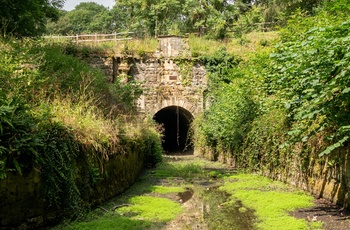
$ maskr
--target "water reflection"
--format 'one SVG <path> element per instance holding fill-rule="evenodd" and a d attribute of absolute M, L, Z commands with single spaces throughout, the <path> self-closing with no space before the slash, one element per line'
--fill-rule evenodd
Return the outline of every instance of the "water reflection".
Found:
<path fill-rule="evenodd" d="M 212 187 L 207 189 L 203 190 L 203 203 L 202 207 L 203 215 L 205 221 L 208 225 L 209 229 L 213 229 L 218 230 L 218 229 L 243 230 L 249 229 L 250 230 L 257 229 L 254 225 L 256 218 L 254 214 L 254 210 L 252 210 L 242 205 L 241 201 L 232 199 L 229 194 L 214 187 Z"/>

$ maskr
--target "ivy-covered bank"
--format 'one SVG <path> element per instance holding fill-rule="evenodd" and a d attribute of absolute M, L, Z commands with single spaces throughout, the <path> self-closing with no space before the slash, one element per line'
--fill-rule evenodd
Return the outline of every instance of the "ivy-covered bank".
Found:
<path fill-rule="evenodd" d="M 129 100 L 125 102 L 121 92 L 127 91 L 129 95 L 137 97 L 140 90 L 135 86 L 107 83 L 106 78 L 99 70 L 93 68 L 77 58 L 90 50 L 83 50 L 71 44 L 52 44 L 41 41 L 8 39 L 0 41 L 0 190 L 0 229 L 22 228 L 21 229 L 33 228 L 57 222 L 65 218 L 78 218 L 82 213 L 125 190 L 134 182 L 144 165 L 154 165 L 161 161 L 162 155 L 161 141 L 155 125 L 151 120 L 134 116 Z"/>
<path fill-rule="evenodd" d="M 339 0 L 326 3 L 319 9 L 317 15 L 305 18 L 303 12 L 297 11 L 290 19 L 286 28 L 280 30 L 280 39 L 271 47 L 265 45 L 252 54 L 241 60 L 223 50 L 203 59 L 209 73 L 208 99 L 211 105 L 194 123 L 195 133 L 195 142 L 197 153 L 213 159 L 220 159 L 240 167 L 292 183 L 309 190 L 318 196 L 328 198 L 347 207 L 350 205 L 349 193 L 350 181 L 349 155 L 350 99 L 349 39 L 350 35 L 348 16 L 346 12 L 350 6 L 348 2 Z"/>

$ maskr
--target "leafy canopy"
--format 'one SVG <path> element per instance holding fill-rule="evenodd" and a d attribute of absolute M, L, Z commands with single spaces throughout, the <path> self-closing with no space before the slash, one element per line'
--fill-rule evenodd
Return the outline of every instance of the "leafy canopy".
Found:
<path fill-rule="evenodd" d="M 83 2 L 76 6 L 74 10 L 67 12 L 61 12 L 61 16 L 57 22 L 50 21 L 48 24 L 48 32 L 52 34 L 72 34 L 93 33 L 97 32 L 101 33 L 105 33 L 110 32 L 115 29 L 117 23 L 112 23 L 112 12 L 102 5 L 92 2 Z"/>
<path fill-rule="evenodd" d="M 0 36 L 4 37 L 10 35 L 18 37 L 31 36 L 36 36 L 42 34 L 45 30 L 46 23 L 48 18 L 55 20 L 57 20 L 59 15 L 59 10 L 57 10 L 63 6 L 64 0 L 29 0 L 22 1 L 4 0 L 0 0 Z"/>

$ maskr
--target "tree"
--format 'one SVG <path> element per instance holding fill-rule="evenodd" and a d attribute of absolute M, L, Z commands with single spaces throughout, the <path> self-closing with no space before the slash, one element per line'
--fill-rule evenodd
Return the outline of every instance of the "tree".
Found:
<path fill-rule="evenodd" d="M 45 30 L 46 23 L 49 18 L 54 20 L 58 19 L 59 10 L 62 6 L 65 0 L 25 0 L 21 1 L 7 0 L 0 0 L 0 28 L 1 36 L 4 37 L 10 35 L 17 37 L 32 36 L 37 36 L 43 33 Z"/>
<path fill-rule="evenodd" d="M 67 11 L 63 10 L 60 10 L 59 17 L 58 21 L 49 19 L 46 26 L 46 33 L 49 34 L 69 34 L 69 30 L 70 32 L 72 29 L 72 27 L 70 23 L 65 15 L 67 14 Z"/>
<path fill-rule="evenodd" d="M 83 2 L 76 6 L 74 10 L 62 14 L 62 15 L 58 21 L 52 25 L 50 22 L 49 26 L 50 30 L 48 31 L 52 34 L 65 34 L 63 35 L 72 34 L 91 33 L 98 32 L 103 33 L 112 32 L 113 22 L 113 18 L 110 11 L 105 7 L 96 3 L 92 2 Z"/>
<path fill-rule="evenodd" d="M 116 2 L 115 9 L 123 9 L 129 22 L 135 22 L 128 25 L 129 30 L 139 33 L 144 33 L 149 36 L 165 35 L 170 34 L 179 34 L 203 32 L 205 29 L 210 37 L 221 38 L 226 36 L 229 25 L 238 18 L 239 13 L 249 9 L 249 5 L 241 1 L 225 0 L 152 0 L 120 0 Z"/>
<path fill-rule="evenodd" d="M 313 14 L 316 7 L 317 7 L 327 0 L 291 0 L 287 1 L 283 0 L 257 0 L 253 3 L 264 10 L 263 16 L 264 16 L 266 22 L 273 22 L 277 21 L 284 20 L 292 14 L 298 9 L 302 11 L 308 12 L 309 14 Z"/>
<path fill-rule="evenodd" d="M 174 25 L 178 23 L 180 18 L 181 18 L 182 8 L 181 6 L 184 4 L 185 0 L 121 0 L 116 2 L 114 9 L 121 9 L 125 12 L 129 22 L 133 22 L 128 25 L 128 29 L 133 31 L 139 34 L 144 34 L 150 36 L 155 36 L 168 33 Z"/>

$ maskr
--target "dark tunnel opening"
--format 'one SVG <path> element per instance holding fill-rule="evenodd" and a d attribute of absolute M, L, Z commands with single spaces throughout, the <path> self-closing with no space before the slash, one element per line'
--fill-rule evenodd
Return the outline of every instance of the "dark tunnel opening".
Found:
<path fill-rule="evenodd" d="M 165 108 L 164 108 L 156 113 L 153 118 L 157 123 L 163 125 L 163 148 L 166 153 L 171 153 L 189 151 L 193 150 L 192 142 L 190 132 L 189 133 L 191 123 L 193 119 L 193 117 L 191 113 L 185 109 L 181 107 L 175 106 L 170 106 Z"/>

